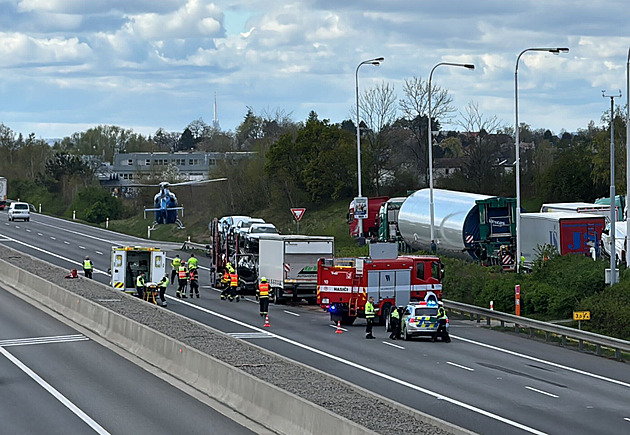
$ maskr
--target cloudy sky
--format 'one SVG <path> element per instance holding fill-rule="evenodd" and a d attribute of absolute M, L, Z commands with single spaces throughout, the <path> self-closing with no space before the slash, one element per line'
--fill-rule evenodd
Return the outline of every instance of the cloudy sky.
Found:
<path fill-rule="evenodd" d="M 570 53 L 557 56 L 547 53 L 526 53 L 519 63 L 519 120 L 537 128 L 549 128 L 555 133 L 585 128 L 592 119 L 600 126 L 602 113 L 610 106 L 601 91 L 622 92 L 621 105 L 626 102 L 626 65 L 630 43 L 630 8 L 625 0 L 306 0 L 302 1 L 206 0 L 0 0 L 0 122 L 19 132 L 43 138 L 61 137 L 99 125 L 118 125 L 148 136 L 161 127 L 169 131 L 182 131 L 191 121 L 201 118 L 210 125 L 213 118 L 213 99 L 216 92 L 219 122 L 223 130 L 233 130 L 241 123 L 249 105 L 258 114 L 281 110 L 302 121 L 312 110 L 335 123 L 349 118 L 355 99 L 355 69 L 362 60 L 382 56 L 386 59 L 381 66 L 362 66 L 359 83 L 362 90 L 382 82 L 390 83 L 400 97 L 404 80 L 415 76 L 427 79 L 432 67 L 441 61 L 475 63 L 475 71 L 440 66 L 433 75 L 433 83 L 450 91 L 456 108 L 463 111 L 468 102 L 477 103 L 482 113 L 514 125 L 514 72 L 517 55 L 529 47 L 570 47 Z"/>

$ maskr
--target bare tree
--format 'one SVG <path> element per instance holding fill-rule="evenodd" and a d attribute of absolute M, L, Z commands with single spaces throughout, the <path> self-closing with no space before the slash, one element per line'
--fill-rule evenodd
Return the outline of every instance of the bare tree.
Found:
<path fill-rule="evenodd" d="M 372 88 L 366 89 L 359 99 L 360 113 L 363 119 L 362 126 L 365 125 L 365 130 L 361 136 L 368 140 L 362 143 L 363 172 L 367 172 L 368 186 L 374 186 L 375 193 L 379 195 L 382 182 L 382 178 L 388 171 L 387 165 L 390 160 L 392 145 L 391 134 L 391 128 L 397 117 L 396 97 L 393 85 L 383 82 Z"/>
<path fill-rule="evenodd" d="M 412 120 L 419 116 L 427 116 L 428 112 L 428 99 L 429 89 L 428 82 L 414 76 L 410 79 L 406 79 L 403 88 L 404 98 L 400 100 L 399 105 L 406 119 Z M 447 90 L 432 84 L 431 91 L 431 106 L 432 117 L 436 119 L 441 119 L 445 122 L 451 118 L 455 110 L 452 104 L 452 99 Z"/>
<path fill-rule="evenodd" d="M 480 133 L 482 130 L 489 134 L 494 134 L 505 128 L 501 120 L 500 120 L 494 115 L 490 117 L 486 117 L 483 113 L 480 112 L 478 103 L 472 101 L 467 104 L 464 113 L 460 112 L 460 117 L 457 121 L 456 124 L 462 128 L 465 133 Z"/>
<path fill-rule="evenodd" d="M 428 127 L 427 123 L 429 99 L 429 82 L 415 76 L 405 80 L 403 87 L 404 98 L 399 101 L 399 105 L 404 117 L 402 126 L 411 133 L 413 140 L 403 142 L 414 163 L 418 174 L 422 174 L 425 184 L 428 178 Z M 431 84 L 431 101 L 432 129 L 439 129 L 440 124 L 439 120 L 446 121 L 450 120 L 455 109 L 452 105 L 452 99 L 447 90 Z"/>

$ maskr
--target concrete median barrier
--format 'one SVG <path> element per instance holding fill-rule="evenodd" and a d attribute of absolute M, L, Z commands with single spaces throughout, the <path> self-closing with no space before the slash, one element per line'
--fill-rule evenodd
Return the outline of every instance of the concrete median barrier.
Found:
<path fill-rule="evenodd" d="M 276 432 L 286 434 L 308 434 L 339 433 L 354 435 L 375 433 L 360 425 L 242 371 L 213 357 L 124 316 L 33 274 L 0 259 L 0 281 L 57 312 L 166 372 Z"/>

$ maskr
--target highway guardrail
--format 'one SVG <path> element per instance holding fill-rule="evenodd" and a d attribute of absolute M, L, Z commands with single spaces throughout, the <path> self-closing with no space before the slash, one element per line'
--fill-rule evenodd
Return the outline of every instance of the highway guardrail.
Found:
<path fill-rule="evenodd" d="M 579 343 L 577 347 L 579 351 L 585 351 L 585 343 L 589 343 L 595 346 L 595 352 L 598 356 L 602 356 L 602 348 L 614 350 L 615 358 L 621 360 L 622 359 L 622 352 L 630 352 L 630 342 L 628 341 L 550 323 L 484 308 L 448 300 L 443 300 L 444 304 L 449 311 L 464 314 L 470 314 L 472 319 L 476 319 L 478 323 L 485 318 L 487 326 L 490 326 L 493 319 L 500 322 L 501 327 L 505 327 L 506 324 L 513 324 L 515 332 L 519 332 L 523 328 L 529 331 L 530 337 L 534 337 L 536 331 L 540 331 L 544 332 L 546 341 L 550 340 L 552 336 L 560 337 L 561 346 L 567 346 L 567 340 L 573 340 Z"/>

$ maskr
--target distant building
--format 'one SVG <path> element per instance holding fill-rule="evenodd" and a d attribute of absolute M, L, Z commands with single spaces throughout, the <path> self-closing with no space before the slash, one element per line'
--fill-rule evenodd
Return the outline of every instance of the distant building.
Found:
<path fill-rule="evenodd" d="M 218 167 L 216 162 L 249 158 L 256 153 L 246 152 L 229 152 L 225 153 L 213 152 L 178 152 L 174 153 L 162 152 L 140 152 L 136 153 L 118 153 L 114 155 L 114 163 L 110 165 L 105 165 L 101 167 L 98 175 L 102 185 L 121 185 L 138 183 L 149 177 L 162 176 L 166 173 L 174 173 L 183 181 L 203 180 L 208 178 L 210 171 Z"/>

